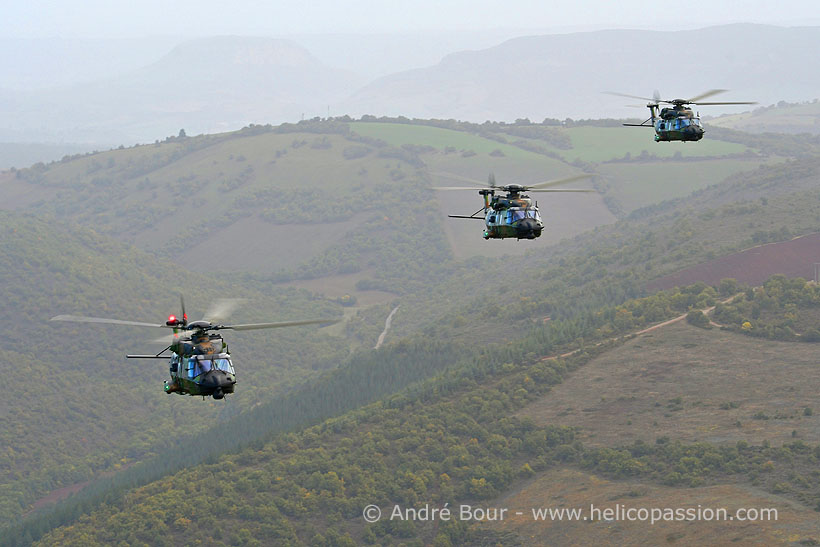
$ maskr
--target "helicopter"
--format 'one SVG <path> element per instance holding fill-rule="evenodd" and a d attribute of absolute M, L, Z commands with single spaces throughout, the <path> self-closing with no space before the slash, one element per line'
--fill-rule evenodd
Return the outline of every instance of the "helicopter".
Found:
<path fill-rule="evenodd" d="M 233 393 L 236 382 L 236 375 L 227 345 L 218 331 L 225 330 L 239 331 L 288 327 L 315 324 L 336 324 L 340 319 L 319 319 L 266 323 L 225 325 L 220 323 L 220 319 L 228 315 L 238 301 L 224 299 L 216 302 L 202 320 L 189 322 L 184 303 L 181 297 L 181 312 L 179 316 L 171 314 L 163 324 L 70 315 L 60 315 L 53 317 L 50 321 L 63 321 L 137 326 L 172 329 L 170 345 L 156 354 L 127 354 L 128 359 L 169 359 L 170 383 L 167 379 L 164 384 L 164 392 L 203 397 L 210 396 L 217 400 L 223 399 L 225 395 Z"/>
<path fill-rule="evenodd" d="M 510 184 L 502 186 L 496 185 L 495 176 L 491 172 L 486 187 L 477 190 L 484 199 L 484 206 L 470 216 L 458 215 L 447 215 L 451 218 L 485 220 L 485 229 L 483 234 L 484 240 L 509 238 L 524 239 L 535 239 L 541 235 L 544 225 L 538 209 L 537 201 L 534 205 L 531 198 L 524 192 L 594 192 L 594 190 L 580 189 L 554 189 L 549 187 L 561 185 L 574 181 L 589 178 L 594 175 L 585 174 L 529 185 Z M 465 177 L 448 173 L 435 173 L 439 175 L 464 181 L 475 185 L 484 186 L 481 182 Z M 461 187 L 434 187 L 435 190 L 473 190 L 473 188 Z M 496 195 L 496 192 L 506 193 L 506 195 Z"/>
<path fill-rule="evenodd" d="M 728 91 L 723 89 L 713 89 L 688 99 L 678 99 L 666 100 L 660 98 L 660 94 L 656 89 L 652 99 L 648 98 L 612 92 L 605 92 L 608 94 L 650 101 L 646 106 L 650 111 L 650 118 L 639 124 L 624 123 L 623 126 L 636 127 L 655 127 L 655 142 L 682 141 L 697 141 L 703 138 L 704 132 L 699 113 L 695 115 L 689 105 L 747 105 L 758 104 L 754 102 L 699 102 L 704 99 Z M 671 107 L 660 107 L 661 103 L 672 105 Z"/>

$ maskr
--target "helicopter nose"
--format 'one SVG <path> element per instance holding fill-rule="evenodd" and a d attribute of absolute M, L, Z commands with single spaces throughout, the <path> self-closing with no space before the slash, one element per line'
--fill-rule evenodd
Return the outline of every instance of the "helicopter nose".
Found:
<path fill-rule="evenodd" d="M 535 220 L 531 218 L 523 219 L 518 226 L 518 238 L 534 239 L 540 236 L 541 232 L 541 228 Z"/>
<path fill-rule="evenodd" d="M 687 127 L 683 130 L 684 135 L 686 136 L 687 140 L 700 140 L 702 137 L 704 132 L 702 128 L 692 125 Z"/>
<path fill-rule="evenodd" d="M 207 387 L 213 389 L 214 395 L 218 394 L 221 395 L 225 393 L 232 393 L 236 382 L 235 376 L 231 373 L 219 370 L 213 370 L 207 373 L 206 373 L 202 380 L 202 385 Z"/>
<path fill-rule="evenodd" d="M 233 387 L 236 382 L 234 375 L 230 373 L 223 372 L 218 378 L 219 387 L 226 391 L 230 389 L 232 392 Z"/>

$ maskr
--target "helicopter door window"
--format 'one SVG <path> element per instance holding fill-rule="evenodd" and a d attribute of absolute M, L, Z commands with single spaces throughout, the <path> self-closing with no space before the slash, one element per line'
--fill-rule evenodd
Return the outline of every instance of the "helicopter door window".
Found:
<path fill-rule="evenodd" d="M 488 222 L 491 223 L 495 223 L 496 219 L 496 215 L 490 215 L 488 218 Z"/>

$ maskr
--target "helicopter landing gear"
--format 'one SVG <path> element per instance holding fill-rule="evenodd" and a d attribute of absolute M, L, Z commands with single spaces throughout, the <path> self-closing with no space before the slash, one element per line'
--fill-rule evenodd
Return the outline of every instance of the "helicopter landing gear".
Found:
<path fill-rule="evenodd" d="M 224 393 L 220 387 L 215 390 L 212 396 L 215 400 L 219 400 L 224 398 L 225 394 Z"/>

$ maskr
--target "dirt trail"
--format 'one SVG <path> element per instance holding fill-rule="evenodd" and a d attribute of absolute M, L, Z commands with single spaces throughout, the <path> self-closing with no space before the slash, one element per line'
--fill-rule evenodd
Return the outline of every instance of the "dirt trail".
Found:
<path fill-rule="evenodd" d="M 643 334 L 678 322 L 685 319 L 689 312 L 687 313 L 657 324 L 638 331 L 627 334 L 606 339 L 591 346 L 596 347 L 609 342 L 619 340 L 623 340 L 629 337 Z M 584 348 L 579 348 L 562 354 L 545 357 L 541 359 L 543 361 L 567 357 L 580 352 Z M 742 293 L 740 293 L 720 301 L 723 304 L 729 303 Z M 707 315 L 713 311 L 715 306 L 710 307 L 700 310 Z M 719 326 L 715 323 L 712 324 Z"/>
<path fill-rule="evenodd" d="M 381 334 L 380 334 L 378 338 L 377 343 L 374 347 L 374 349 L 378 349 L 382 345 L 387 334 L 391 326 L 392 320 L 395 313 L 396 313 L 400 306 L 396 306 L 391 312 L 388 316 L 385 322 L 385 327 Z"/>

